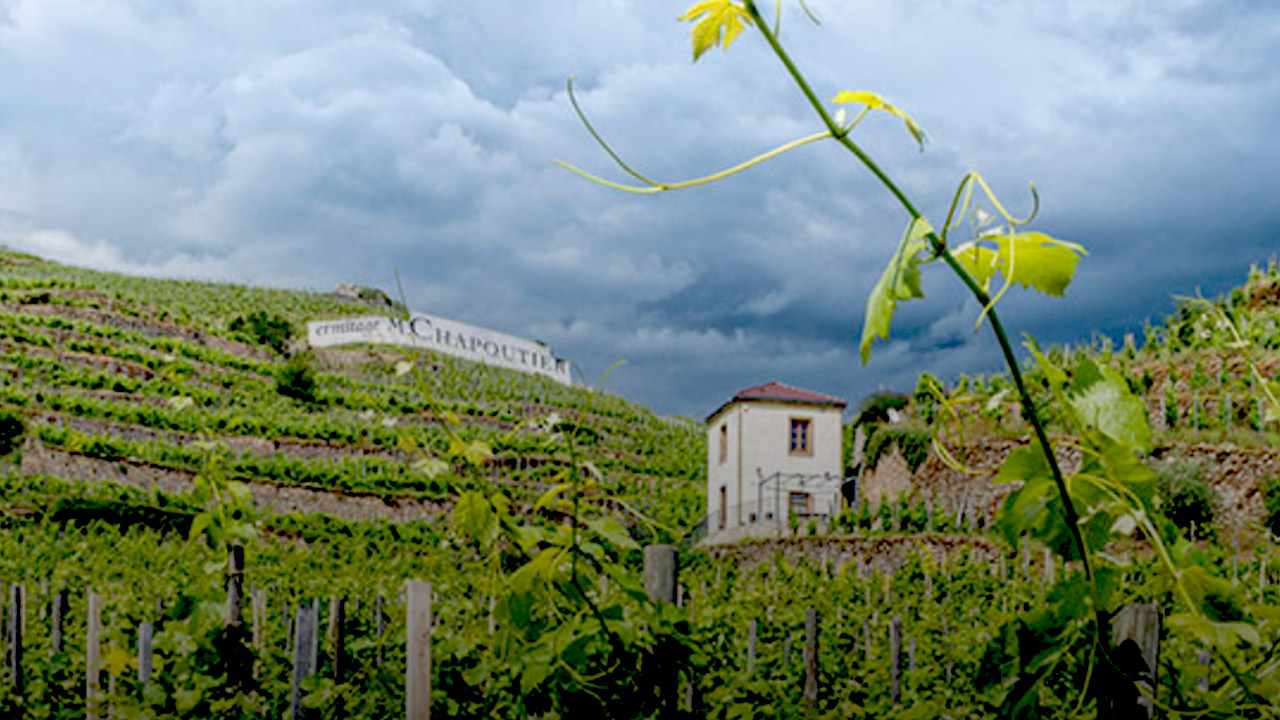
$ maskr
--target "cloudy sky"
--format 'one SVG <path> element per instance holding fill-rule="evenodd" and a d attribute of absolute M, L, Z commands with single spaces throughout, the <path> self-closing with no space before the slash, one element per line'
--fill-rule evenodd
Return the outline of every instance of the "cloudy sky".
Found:
<path fill-rule="evenodd" d="M 718 185 L 642 198 L 596 186 L 551 164 L 560 159 L 616 180 L 624 179 L 575 118 L 564 89 L 573 75 L 581 105 L 626 160 L 652 177 L 675 181 L 710 172 L 816 130 L 817 123 L 757 35 L 692 64 L 687 27 L 675 20 L 692 0 L 386 0 L 0 0 L 0 242 L 62 261 L 104 269 L 325 290 L 345 280 L 391 288 L 398 269 L 416 309 L 548 342 L 593 380 L 617 359 L 629 362 L 608 378 L 607 388 L 665 411 L 701 417 L 738 389 L 774 378 L 856 400 L 877 388 L 909 389 L 921 369 L 947 375 L 996 369 L 998 358 L 986 329 L 972 332 L 977 309 L 939 265 L 925 274 L 926 300 L 908 304 L 865 368 L 855 352 L 865 299 L 906 222 L 901 209 L 834 143 L 812 145 Z M 1089 0 L 1037 3 L 1002 0 L 808 0 L 820 27 L 784 0 L 782 36 L 824 100 L 843 89 L 873 89 L 913 114 L 930 137 L 921 153 L 893 117 L 869 117 L 855 135 L 938 225 L 962 174 L 979 169 L 1016 214 L 1028 208 L 1027 180 L 1035 180 L 1043 201 L 1037 229 L 1084 244 L 1091 253 L 1064 299 L 1009 298 L 1002 306 L 1012 330 L 1077 343 L 1096 329 L 1119 335 L 1169 311 L 1171 294 L 1224 291 L 1280 247 L 1280 5 L 1267 1 Z"/>

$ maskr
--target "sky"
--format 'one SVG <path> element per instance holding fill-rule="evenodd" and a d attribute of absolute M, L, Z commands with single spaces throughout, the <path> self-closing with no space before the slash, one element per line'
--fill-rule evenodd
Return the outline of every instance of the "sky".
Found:
<path fill-rule="evenodd" d="M 924 299 L 906 303 L 865 367 L 856 354 L 865 302 L 907 222 L 906 214 L 855 160 L 832 142 L 815 143 L 715 184 L 644 197 L 590 183 L 552 163 L 558 159 L 619 182 L 628 180 L 577 120 L 565 91 L 568 77 L 592 123 L 629 164 L 661 182 L 706 175 L 819 129 L 818 122 L 758 34 L 746 31 L 727 53 L 715 48 L 693 63 L 687 25 L 676 20 L 693 0 L 385 0 L 0 0 L 0 243 L 64 262 L 115 271 L 327 291 L 343 281 L 393 288 L 398 270 L 412 308 L 548 343 L 593 385 L 619 360 L 603 387 L 656 409 L 700 419 L 742 388 L 777 380 L 857 401 L 874 390 L 911 390 L 921 370 L 945 377 L 996 371 L 1000 358 L 987 326 L 974 330 L 979 309 L 940 263 L 925 267 Z M 929 136 L 922 152 L 897 119 L 881 112 L 866 118 L 852 135 L 938 226 L 964 173 L 977 169 L 1014 215 L 1028 211 L 1033 180 L 1042 202 L 1034 228 L 1089 249 L 1063 298 L 1008 294 L 999 307 L 1011 332 L 1050 342 L 1087 342 L 1095 331 L 1119 337 L 1171 312 L 1173 295 L 1218 294 L 1238 283 L 1280 247 L 1280 4 L 1265 1 L 1089 0 L 1037 3 L 1002 0 L 808 0 L 816 25 L 794 0 L 782 0 L 781 39 L 824 102 L 842 90 L 873 90 L 914 116 Z"/>

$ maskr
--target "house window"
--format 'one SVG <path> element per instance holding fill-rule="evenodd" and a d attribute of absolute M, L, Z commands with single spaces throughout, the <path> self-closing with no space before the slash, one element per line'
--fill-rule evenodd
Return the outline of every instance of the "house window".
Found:
<path fill-rule="evenodd" d="M 789 497 L 789 503 L 790 511 L 792 516 L 807 516 L 811 511 L 810 494 L 803 492 L 790 492 Z"/>
<path fill-rule="evenodd" d="M 809 418 L 790 418 L 790 453 L 794 455 L 812 455 L 811 422 Z"/>
<path fill-rule="evenodd" d="M 728 431 L 727 424 L 722 424 L 720 427 L 719 438 L 719 463 L 722 464 L 726 462 L 728 455 Z"/>
<path fill-rule="evenodd" d="M 719 510 L 719 526 L 721 529 L 725 528 L 727 521 L 727 490 L 726 486 L 721 486 L 719 494 L 720 503 Z"/>

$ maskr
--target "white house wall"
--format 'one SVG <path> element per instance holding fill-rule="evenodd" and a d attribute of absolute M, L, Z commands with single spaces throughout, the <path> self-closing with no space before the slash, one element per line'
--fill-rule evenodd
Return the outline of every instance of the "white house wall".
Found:
<path fill-rule="evenodd" d="M 833 478 L 842 476 L 842 413 L 838 408 L 784 403 L 751 402 L 743 404 L 740 409 L 744 416 L 743 479 L 752 496 L 749 501 L 759 521 L 765 520 L 779 508 L 784 521 L 788 513 L 788 495 L 792 490 L 811 493 L 812 512 L 828 512 L 828 495 L 839 493 L 839 485 L 826 485 L 821 490 L 795 482 L 770 484 L 760 493 L 760 476 L 768 477 L 778 472 L 811 475 L 830 474 Z M 790 453 L 790 423 L 793 418 L 810 420 L 812 454 L 807 455 Z"/>
<path fill-rule="evenodd" d="M 810 493 L 810 512 L 826 514 L 839 510 L 839 481 L 805 485 L 793 479 L 789 482 L 770 482 L 762 490 L 761 479 L 778 473 L 841 478 L 843 473 L 842 412 L 840 408 L 793 403 L 751 401 L 731 404 L 709 420 L 707 428 L 708 468 L 707 503 L 708 529 L 715 533 L 720 527 L 720 488 L 724 486 L 727 508 L 724 529 L 760 522 L 786 521 L 788 514 L 789 492 L 794 491 Z M 811 455 L 793 454 L 789 450 L 792 418 L 810 420 Z M 719 460 L 721 426 L 728 428 L 728 452 L 724 462 Z M 781 510 L 780 517 L 774 515 L 775 507 Z"/>
<path fill-rule="evenodd" d="M 720 412 L 707 426 L 707 450 L 708 472 L 707 498 L 708 528 L 713 531 L 720 528 L 720 488 L 725 486 L 727 510 L 724 527 L 734 527 L 746 521 L 739 519 L 739 509 L 742 503 L 741 494 L 741 423 L 740 406 L 733 405 Z M 728 444 L 725 461 L 720 463 L 720 435 L 722 426 L 727 428 Z"/>

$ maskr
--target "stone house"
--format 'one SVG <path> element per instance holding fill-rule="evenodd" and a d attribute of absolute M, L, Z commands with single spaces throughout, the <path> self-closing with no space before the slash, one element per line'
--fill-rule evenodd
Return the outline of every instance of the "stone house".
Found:
<path fill-rule="evenodd" d="M 824 518 L 840 512 L 843 477 L 843 416 L 846 405 L 845 400 L 777 382 L 772 382 L 742 390 L 707 417 L 707 534 L 712 535 L 740 528 L 785 529 L 793 517 L 802 521 L 812 518 Z"/>

